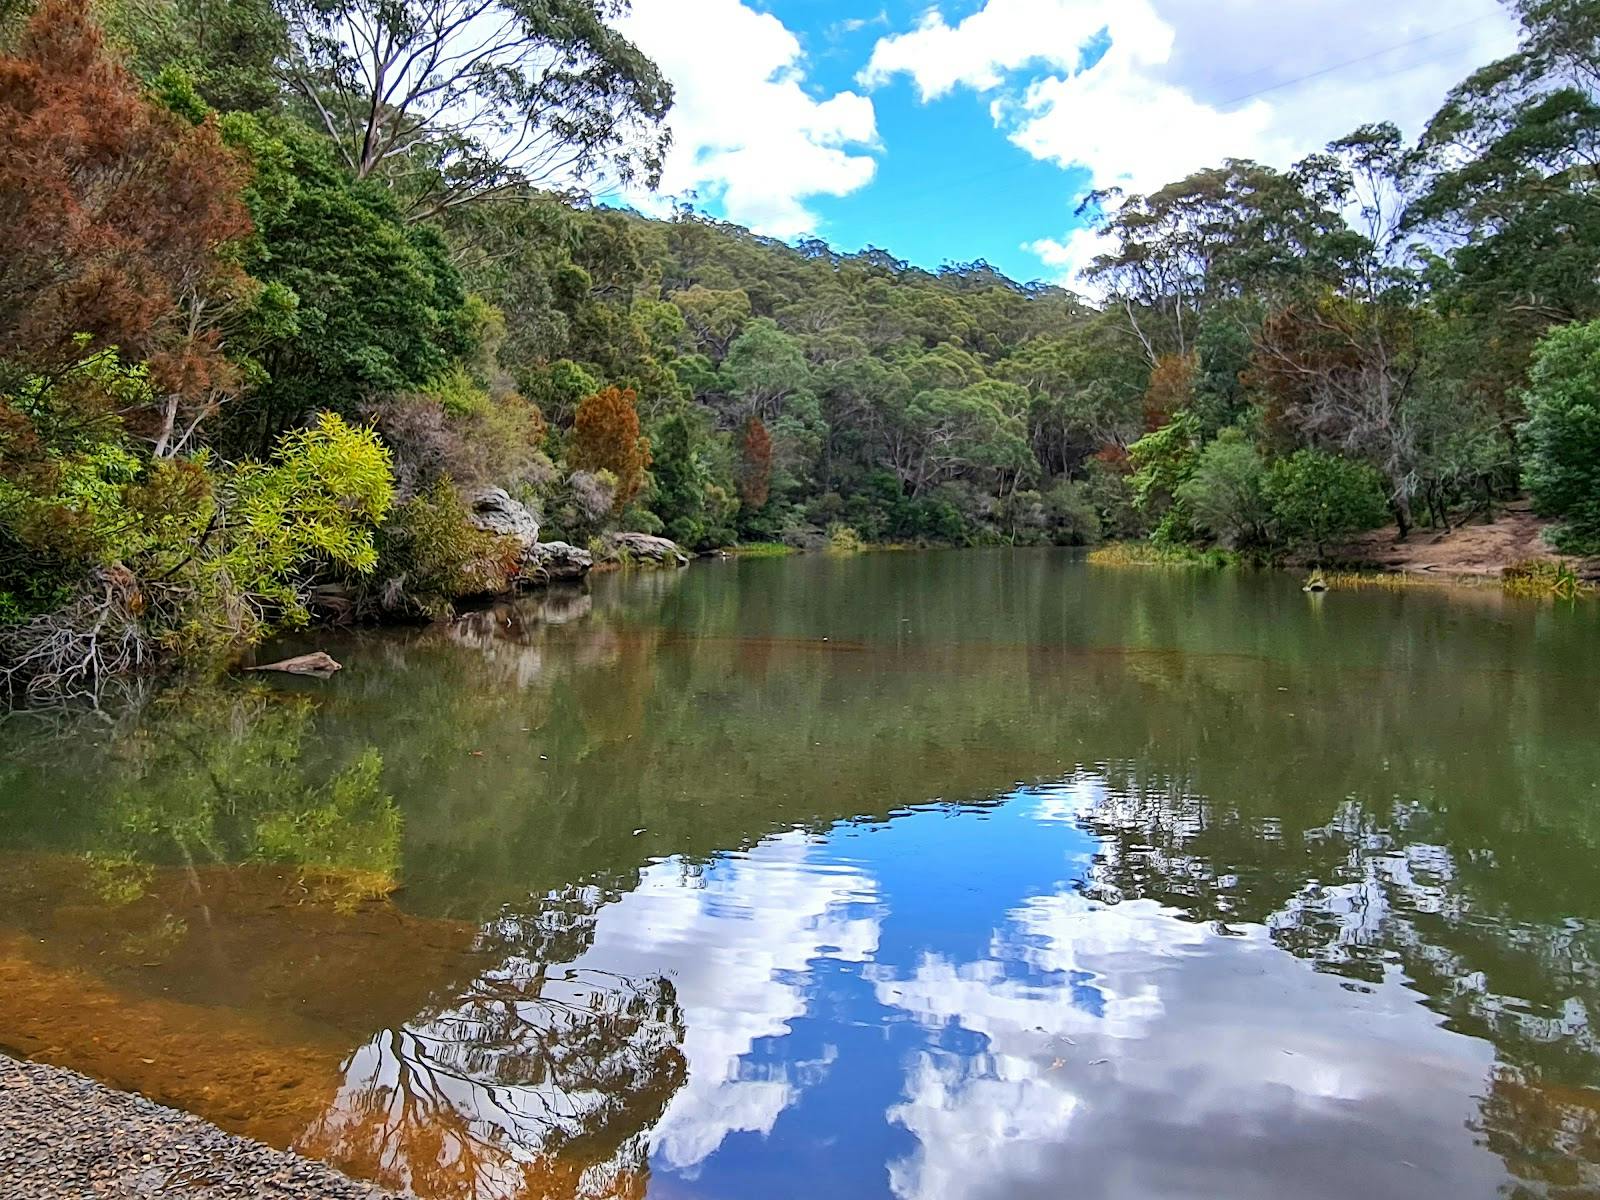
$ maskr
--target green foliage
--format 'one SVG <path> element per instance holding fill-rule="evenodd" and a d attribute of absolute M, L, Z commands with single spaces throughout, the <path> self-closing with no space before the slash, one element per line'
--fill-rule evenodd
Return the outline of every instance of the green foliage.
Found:
<path fill-rule="evenodd" d="M 1502 589 L 1509 594 L 1529 598 L 1574 600 L 1594 595 L 1596 586 L 1580 578 L 1568 564 L 1542 559 L 1535 559 L 1514 564 L 1504 569 L 1502 577 Z"/>
<path fill-rule="evenodd" d="M 1556 544 L 1572 553 L 1600 553 L 1600 321 L 1558 329 L 1541 342 L 1535 354 L 1526 398 L 1528 419 L 1521 428 L 1525 481 L 1540 512 L 1561 519 Z"/>
<path fill-rule="evenodd" d="M 1192 517 L 1181 501 L 1180 492 L 1198 465 L 1200 448 L 1198 422 L 1187 410 L 1180 410 L 1169 423 L 1139 439 L 1127 449 L 1133 470 L 1129 481 L 1133 505 L 1143 519 L 1154 526 L 1153 538 L 1168 543 L 1187 540 L 1193 533 Z"/>
<path fill-rule="evenodd" d="M 1191 473 L 1175 488 L 1175 498 L 1192 517 L 1197 526 L 1228 547 L 1248 549 L 1268 545 L 1272 515 L 1263 489 L 1268 469 L 1256 448 L 1239 429 L 1229 429 L 1201 451 Z"/>
<path fill-rule="evenodd" d="M 457 598 L 508 592 L 520 566 L 521 547 L 513 540 L 473 527 L 468 507 L 449 480 L 440 480 L 423 492 L 398 505 L 377 536 L 378 563 L 371 575 L 378 608 L 388 612 L 413 613 L 433 619 L 449 618 Z"/>
<path fill-rule="evenodd" d="M 166 99 L 177 80 L 206 107 L 221 111 L 268 112 L 280 106 L 281 94 L 275 66 L 287 48 L 285 24 L 271 0 L 228 0 L 227 4 L 184 2 L 180 0 L 106 0 L 98 9 L 112 39 L 121 45 L 134 72 Z M 172 110 L 192 114 L 192 105 L 178 106 Z"/>
<path fill-rule="evenodd" d="M 374 185 L 353 183 L 337 165 L 328 145 L 305 127 L 283 119 L 262 120 L 235 113 L 222 121 L 226 141 L 249 156 L 255 173 L 245 195 L 256 230 L 242 264 L 252 277 L 294 296 L 292 315 L 269 330 L 249 330 L 267 378 L 248 405 L 235 410 L 229 424 L 229 447 L 259 454 L 277 433 L 309 411 L 324 409 L 352 418 L 371 394 L 422 389 L 452 370 L 456 361 L 471 350 L 474 314 L 438 229 L 405 223 L 393 198 Z"/>
<path fill-rule="evenodd" d="M 326 413 L 310 428 L 290 431 L 281 437 L 268 464 L 242 463 L 225 478 L 221 491 L 224 508 L 225 548 L 219 562 L 237 587 L 279 603 L 291 624 L 303 621 L 306 615 L 295 584 L 313 564 L 326 563 L 369 574 L 378 561 L 373 534 L 387 516 L 394 498 L 390 455 L 373 430 L 352 427 L 336 414 Z"/>
<path fill-rule="evenodd" d="M 1278 536 L 1290 545 L 1324 555 L 1328 547 L 1356 533 L 1381 525 L 1387 519 L 1386 490 L 1381 476 L 1366 465 L 1320 451 L 1303 450 L 1273 464 L 1263 482 L 1263 493 L 1270 508 Z"/>
<path fill-rule="evenodd" d="M 737 539 L 732 523 L 738 504 L 728 463 L 700 415 L 687 410 L 672 414 L 658 426 L 652 440 L 654 486 L 650 505 L 660 518 L 667 536 L 682 545 L 699 551 L 733 544 Z"/>
<path fill-rule="evenodd" d="M 865 543 L 860 534 L 853 528 L 842 523 L 837 523 L 828 528 L 827 549 L 830 554 L 841 555 L 850 555 L 859 553 L 865 549 Z"/>

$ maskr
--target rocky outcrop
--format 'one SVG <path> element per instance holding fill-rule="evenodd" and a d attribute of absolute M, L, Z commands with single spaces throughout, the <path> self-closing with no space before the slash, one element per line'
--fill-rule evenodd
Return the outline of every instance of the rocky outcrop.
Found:
<path fill-rule="evenodd" d="M 593 568 L 593 557 L 590 552 L 564 542 L 545 542 L 535 544 L 524 552 L 525 571 L 538 571 L 543 580 L 549 582 L 581 580 Z"/>
<path fill-rule="evenodd" d="M 463 497 L 469 509 L 472 524 L 479 529 L 514 539 L 526 550 L 538 542 L 539 522 L 532 512 L 499 487 L 488 487 L 468 491 Z"/>
<path fill-rule="evenodd" d="M 515 583 L 523 587 L 557 581 L 581 580 L 593 567 L 593 557 L 589 552 L 564 542 L 538 542 L 539 522 L 535 515 L 501 488 L 489 487 L 466 492 L 464 498 L 469 508 L 471 521 L 476 528 L 515 540 L 521 548 L 521 568 Z"/>
<path fill-rule="evenodd" d="M 609 561 L 671 567 L 687 566 L 691 558 L 679 545 L 669 539 L 636 532 L 620 532 L 607 535 L 605 539 L 605 559 Z"/>

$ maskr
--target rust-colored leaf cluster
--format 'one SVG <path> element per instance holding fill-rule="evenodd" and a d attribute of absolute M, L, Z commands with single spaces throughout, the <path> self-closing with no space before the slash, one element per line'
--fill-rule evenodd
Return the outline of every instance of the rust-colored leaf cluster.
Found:
<path fill-rule="evenodd" d="M 159 397 L 152 412 L 128 414 L 130 425 L 158 441 L 165 426 L 168 442 L 182 406 L 206 403 L 237 388 L 236 374 L 222 354 L 218 312 L 247 282 L 224 251 L 252 228 L 240 194 L 248 169 L 223 143 L 213 117 L 196 126 L 152 102 L 110 51 L 83 0 L 43 0 L 11 55 L 0 61 L 0 247 L 0 355 L 41 372 L 53 372 L 82 356 L 81 335 L 91 335 L 95 349 L 116 345 L 126 359 L 148 360 Z"/>
<path fill-rule="evenodd" d="M 741 457 L 738 484 L 740 497 L 747 510 L 753 511 L 764 507 L 769 497 L 773 455 L 772 439 L 766 425 L 758 416 L 751 415 L 745 423 L 740 444 Z"/>
<path fill-rule="evenodd" d="M 581 400 L 575 413 L 573 433 L 568 452 L 568 464 L 578 470 L 608 470 L 617 478 L 615 508 L 621 512 L 642 487 L 645 473 L 652 461 L 649 440 L 641 435 L 635 391 L 611 386 Z"/>

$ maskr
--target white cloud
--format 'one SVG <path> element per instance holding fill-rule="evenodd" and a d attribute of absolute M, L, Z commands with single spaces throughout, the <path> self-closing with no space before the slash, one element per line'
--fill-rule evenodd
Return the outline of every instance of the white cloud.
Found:
<path fill-rule="evenodd" d="M 688 1076 L 650 1128 L 631 1131 L 608 1162 L 591 1165 L 574 1191 L 577 1197 L 610 1197 L 650 1153 L 671 1170 L 691 1173 L 735 1132 L 769 1134 L 780 1115 L 831 1065 L 831 1058 L 760 1066 L 749 1059 L 758 1040 L 784 1037 L 810 1004 L 804 976 L 819 959 L 863 964 L 877 951 L 882 906 L 876 883 L 857 868 L 817 861 L 816 844 L 807 834 L 790 831 L 702 869 L 671 858 L 643 869 L 637 887 L 607 904 L 593 888 L 564 898 L 592 926 L 589 946 L 570 964 L 515 953 L 491 966 L 457 998 L 400 1029 L 383 1031 L 351 1057 L 338 1096 L 301 1143 L 340 1159 L 373 1162 L 390 1178 L 413 1180 L 456 1156 L 478 1162 L 479 1195 L 514 1195 L 517 1172 L 540 1162 L 546 1145 L 592 1128 L 587 1123 L 619 1098 L 591 1081 L 649 1090 L 644 1064 L 658 1062 L 675 1041 L 658 1022 L 645 1021 L 623 1038 L 604 1018 L 661 976 L 669 979 L 684 1025 L 680 1049 Z M 590 1044 L 606 1044 L 604 1069 L 538 1070 L 539 1064 Z M 549 911 L 530 918 L 504 918 L 513 945 L 535 940 L 524 930 L 553 919 Z"/>
<path fill-rule="evenodd" d="M 1364 122 L 1390 119 L 1414 135 L 1454 82 L 1514 46 L 1514 24 L 1496 0 L 1460 0 L 1447 8 L 1432 0 L 1393 0 L 1381 6 L 1342 0 L 991 0 L 954 26 L 933 9 L 912 30 L 879 39 L 860 81 L 878 87 L 901 73 L 910 76 L 924 101 L 967 87 L 985 99 L 996 125 L 1032 157 L 1087 172 L 1091 187 L 1147 191 L 1228 157 L 1251 158 L 1282 167 Z M 1095 252 L 1092 238 L 1070 230 L 1025 246 L 1066 280 Z M 1110 46 L 1093 66 L 1081 69 L 1082 56 L 1104 34 Z"/>
<path fill-rule="evenodd" d="M 932 1031 L 957 1027 L 982 1035 L 983 1053 L 966 1057 L 930 1047 L 907 1062 L 903 1098 L 887 1115 L 917 1139 L 914 1150 L 890 1164 L 891 1189 L 902 1200 L 986 1200 L 1059 1194 L 1061 1179 L 1076 1179 L 1081 1191 L 1115 1200 L 1159 1195 L 1322 1196 L 1349 1190 L 1349 1180 L 1335 1169 L 1348 1138 L 1385 1143 L 1366 1158 L 1375 1177 L 1435 1179 L 1440 1195 L 1488 1192 L 1501 1166 L 1469 1133 L 1474 1101 L 1493 1060 L 1489 1044 L 1443 1029 L 1394 971 L 1367 992 L 1352 992 L 1276 947 L 1264 926 L 1239 924 L 1224 938 L 1149 899 L 1106 906 L 1069 891 L 1030 898 L 1011 912 L 980 959 L 964 962 L 927 954 L 909 977 L 879 976 L 877 997 Z"/>
<path fill-rule="evenodd" d="M 805 203 L 809 197 L 846 195 L 870 182 L 877 164 L 865 151 L 877 146 L 876 116 L 871 98 L 847 90 L 819 99 L 806 90 L 802 48 L 796 36 L 772 14 L 757 12 L 737 0 L 636 0 L 620 27 L 657 62 L 675 85 L 676 99 L 670 120 L 675 137 L 663 177 L 662 195 L 715 197 L 727 218 L 769 235 L 790 237 L 815 230 L 817 219 Z"/>

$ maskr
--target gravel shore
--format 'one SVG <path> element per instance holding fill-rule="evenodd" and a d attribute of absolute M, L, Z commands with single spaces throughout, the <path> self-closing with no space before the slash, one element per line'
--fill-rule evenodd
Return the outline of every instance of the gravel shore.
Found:
<path fill-rule="evenodd" d="M 167 1200 L 282 1200 L 382 1200 L 395 1195 L 352 1180 L 325 1165 L 226 1132 L 197 1117 L 104 1086 L 72 1070 L 0 1056 L 0 1196 L 8 1200 Z"/>

